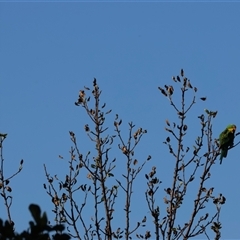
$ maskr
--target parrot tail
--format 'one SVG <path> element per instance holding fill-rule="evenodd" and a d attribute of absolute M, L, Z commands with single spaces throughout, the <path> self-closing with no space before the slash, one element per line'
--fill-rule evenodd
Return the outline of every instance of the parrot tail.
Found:
<path fill-rule="evenodd" d="M 221 153 L 220 160 L 220 164 L 222 164 L 222 161 L 223 157 Z"/>
<path fill-rule="evenodd" d="M 220 164 L 222 164 L 222 159 L 227 157 L 228 149 L 222 149 L 220 157 Z"/>

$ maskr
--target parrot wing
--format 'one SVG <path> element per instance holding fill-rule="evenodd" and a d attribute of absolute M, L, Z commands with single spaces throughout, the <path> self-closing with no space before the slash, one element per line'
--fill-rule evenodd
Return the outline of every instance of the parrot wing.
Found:
<path fill-rule="evenodd" d="M 219 138 L 220 142 L 220 148 L 224 145 L 228 144 L 230 140 L 229 137 L 229 133 L 228 129 L 226 129 L 220 134 Z"/>

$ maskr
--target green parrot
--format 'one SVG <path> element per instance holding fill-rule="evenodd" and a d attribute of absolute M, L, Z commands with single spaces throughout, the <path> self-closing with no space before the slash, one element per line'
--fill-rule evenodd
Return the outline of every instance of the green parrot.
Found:
<path fill-rule="evenodd" d="M 220 154 L 220 164 L 222 163 L 222 159 L 227 157 L 228 149 L 228 148 L 233 146 L 234 142 L 235 133 L 236 129 L 236 125 L 232 124 L 230 125 L 228 125 L 226 129 L 221 133 L 219 137 L 221 153 Z"/>

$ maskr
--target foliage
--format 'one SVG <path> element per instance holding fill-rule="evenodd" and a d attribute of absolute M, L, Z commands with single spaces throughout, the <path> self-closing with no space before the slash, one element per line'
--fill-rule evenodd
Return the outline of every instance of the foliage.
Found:
<path fill-rule="evenodd" d="M 142 219 L 134 223 L 132 211 L 134 188 L 136 188 L 140 174 L 151 161 L 151 156 L 147 154 L 145 158 L 139 159 L 135 158 L 141 139 L 148 132 L 140 127 L 136 128 L 133 122 L 128 123 L 129 130 L 127 139 L 122 132 L 122 122 L 117 113 L 112 126 L 106 123 L 111 110 L 105 110 L 106 104 L 101 102 L 101 91 L 95 78 L 92 89 L 86 87 L 79 91 L 79 95 L 75 105 L 83 108 L 89 119 L 88 123 L 84 125 L 85 132 L 93 145 L 92 150 L 84 154 L 79 145 L 77 136 L 73 131 L 69 132 L 72 146 L 69 152 L 70 156 L 64 179 L 49 173 L 45 164 L 44 168 L 47 181 L 43 186 L 52 201 L 56 224 L 53 228 L 48 225 L 45 213 L 41 216 L 38 206 L 30 207 L 36 226 L 30 221 L 30 233 L 48 237 L 48 232 L 55 231 L 54 239 L 58 237 L 69 237 L 63 233 L 63 224 L 67 226 L 68 233 L 71 238 L 84 239 L 131 239 L 136 237 L 140 239 L 187 239 L 202 235 L 209 240 L 210 228 L 213 232 L 216 240 L 221 238 L 221 229 L 220 214 L 222 205 L 225 204 L 226 198 L 221 194 L 213 195 L 214 188 L 209 181 L 211 177 L 211 170 L 218 164 L 219 148 L 218 139 L 213 139 L 213 120 L 217 115 L 217 111 L 206 111 L 198 117 L 199 125 L 199 132 L 192 146 L 186 141 L 189 130 L 186 120 L 187 115 L 196 103 L 197 90 L 185 76 L 182 69 L 180 75 L 172 78 L 174 86 L 169 84 L 159 88 L 160 92 L 169 100 L 170 105 L 176 113 L 176 119 L 172 121 L 167 120 L 165 129 L 168 135 L 164 143 L 169 151 L 169 157 L 172 161 L 174 166 L 172 170 L 172 182 L 167 183 L 169 187 L 163 189 L 165 193 L 163 201 L 159 199 L 158 194 L 162 182 L 157 171 L 157 166 L 151 166 L 151 171 L 145 174 L 146 182 L 145 199 L 142 199 L 142 204 L 148 207 L 150 215 L 142 209 Z M 12 222 L 10 211 L 11 204 L 7 200 L 12 198 L 7 195 L 9 178 L 3 178 L 3 158 L 1 153 L 2 163 L 0 180 L 2 195 L 6 206 L 9 218 L 4 227 L 9 230 Z M 125 222 L 119 222 L 118 217 L 115 213 L 119 206 L 117 200 L 124 195 L 125 202 L 124 213 Z M 112 152 L 115 145 L 126 161 L 121 161 L 121 167 L 125 163 L 125 172 L 118 174 L 121 170 L 116 154 Z M 190 213 L 184 222 L 179 220 L 182 209 L 186 208 L 185 202 L 190 199 L 193 205 L 188 204 L 187 208 Z M 173 99 L 180 94 L 180 99 Z M 191 197 L 194 191 L 195 196 L 192 200 Z M 90 211 L 93 215 L 90 220 Z M 43 231 L 48 231 L 45 236 Z M 192 98 L 188 95 L 192 92 Z M 203 96 L 202 101 L 207 100 Z M 175 88 L 179 89 L 177 94 Z M 235 147 L 238 143 L 230 148 Z"/>
<path fill-rule="evenodd" d="M 49 226 L 47 216 L 45 211 L 41 217 L 41 210 L 39 206 L 34 204 L 29 205 L 29 209 L 31 213 L 34 220 L 29 222 L 30 228 L 30 229 L 19 234 L 14 232 L 12 225 L 7 221 L 5 221 L 5 225 L 1 219 L 0 220 L 0 236 L 1 240 L 33 240 L 33 239 L 38 240 L 49 240 L 50 238 L 50 232 L 55 232 L 57 233 L 52 236 L 52 239 L 57 240 L 68 240 L 71 238 L 66 234 L 62 233 L 64 229 L 64 226 L 62 225 Z"/>

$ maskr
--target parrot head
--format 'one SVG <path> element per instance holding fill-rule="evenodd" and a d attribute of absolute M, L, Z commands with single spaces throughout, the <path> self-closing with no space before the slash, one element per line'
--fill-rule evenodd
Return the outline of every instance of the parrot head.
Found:
<path fill-rule="evenodd" d="M 237 127 L 235 126 L 237 125 L 232 124 L 227 126 L 228 131 L 233 132 L 231 133 L 235 133 Z"/>

